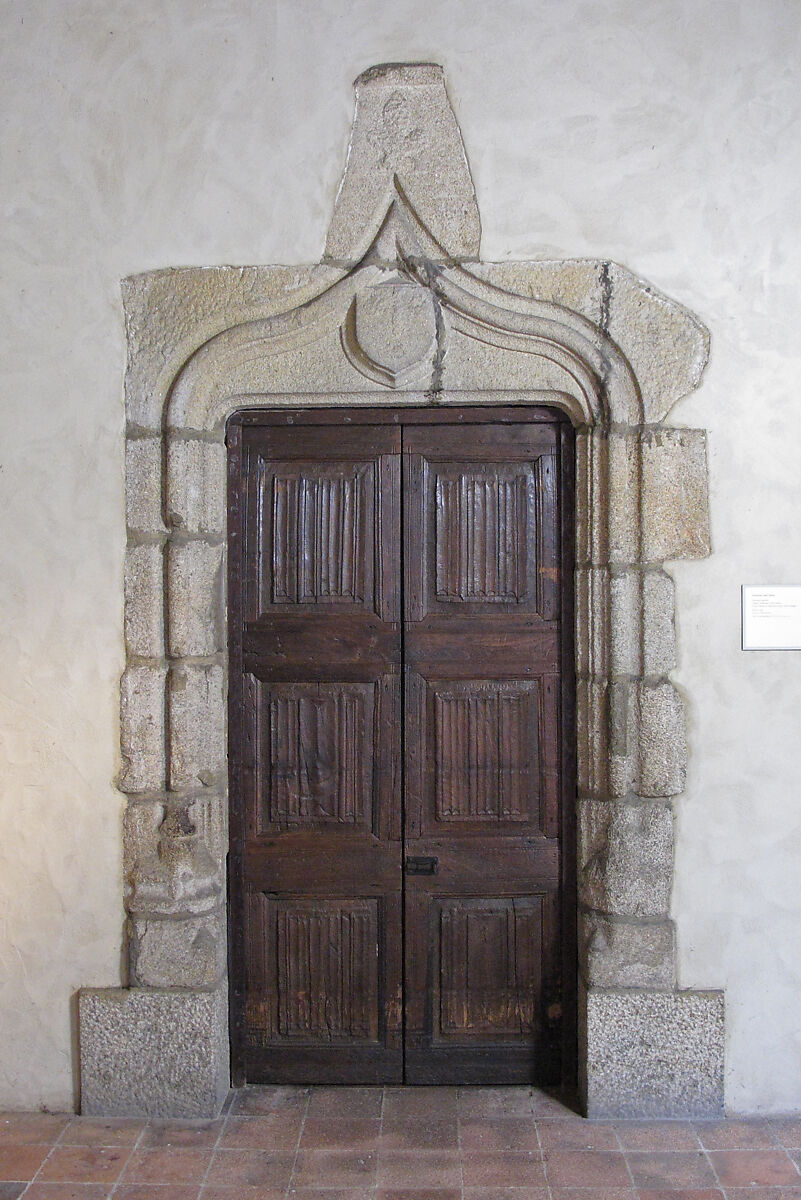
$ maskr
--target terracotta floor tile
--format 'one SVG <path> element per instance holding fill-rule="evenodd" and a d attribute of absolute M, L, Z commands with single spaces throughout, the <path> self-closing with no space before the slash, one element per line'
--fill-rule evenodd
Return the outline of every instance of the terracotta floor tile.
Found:
<path fill-rule="evenodd" d="M 503 1187 L 543 1187 L 546 1183 L 544 1169 L 539 1154 L 513 1153 L 480 1153 L 466 1152 L 461 1156 L 464 1187 L 484 1187 L 496 1185 Z"/>
<path fill-rule="evenodd" d="M 288 1200 L 375 1200 L 376 1194 L 374 1188 L 364 1188 L 360 1187 L 350 1188 L 316 1188 L 312 1189 L 302 1188 L 296 1188 L 292 1186 L 287 1193 Z"/>
<path fill-rule="evenodd" d="M 297 1146 L 304 1117 L 302 1110 L 285 1110 L 258 1116 L 229 1116 L 218 1145 L 220 1149 L 249 1149 L 273 1152 L 295 1150 Z"/>
<path fill-rule="evenodd" d="M 209 1186 L 222 1187 L 236 1187 L 242 1185 L 270 1189 L 279 1189 L 289 1184 L 295 1156 L 293 1152 L 268 1152 L 236 1149 L 226 1150 L 220 1149 L 215 1152 L 206 1181 Z"/>
<path fill-rule="evenodd" d="M 682 1121 L 623 1121 L 615 1123 L 616 1132 L 624 1150 L 647 1152 L 652 1151 L 687 1152 L 700 1150 L 701 1146 L 696 1130 L 691 1123 Z"/>
<path fill-rule="evenodd" d="M 621 1153 L 600 1151 L 596 1152 L 565 1150 L 549 1150 L 543 1155 L 548 1182 L 552 1187 L 561 1188 L 628 1188 L 632 1186 L 624 1157 Z"/>
<path fill-rule="evenodd" d="M 495 1153 L 518 1151 L 539 1153 L 540 1145 L 536 1124 L 533 1118 L 510 1117 L 505 1119 L 465 1120 L 460 1121 L 459 1132 L 460 1144 L 463 1152 L 472 1151 Z"/>
<path fill-rule="evenodd" d="M 0 1113 L 0 1146 L 9 1144 L 18 1145 L 35 1143 L 52 1144 L 57 1140 L 72 1118 L 69 1114 L 31 1113 Z"/>
<path fill-rule="evenodd" d="M 459 1144 L 459 1135 L 458 1124 L 455 1118 L 434 1121 L 404 1120 L 385 1121 L 380 1135 L 379 1146 L 380 1153 L 393 1151 L 439 1150 L 457 1152 Z"/>
<path fill-rule="evenodd" d="M 711 1150 L 740 1149 L 770 1149 L 776 1146 L 777 1140 L 767 1121 L 761 1120 L 727 1120 L 718 1122 L 698 1122 L 694 1127 L 704 1149 Z"/>
<path fill-rule="evenodd" d="M 658 1190 L 673 1189 L 704 1189 L 717 1186 L 717 1182 L 706 1156 L 702 1153 L 686 1152 L 652 1152 L 650 1153 L 628 1153 L 627 1158 L 635 1185 L 641 1189 Z"/>
<path fill-rule="evenodd" d="M 457 1116 L 457 1089 L 449 1087 L 431 1087 L 386 1088 L 384 1094 L 383 1114 L 385 1119 L 391 1121 L 401 1117 L 417 1120 L 441 1120 Z"/>
<path fill-rule="evenodd" d="M 333 1117 L 321 1118 L 307 1117 L 301 1135 L 300 1150 L 346 1150 L 370 1153 L 377 1149 L 381 1123 L 379 1119 L 350 1118 L 343 1115 L 339 1120 Z"/>
<path fill-rule="evenodd" d="M 706 1189 L 641 1189 L 638 1194 L 640 1200 L 676 1200 L 680 1197 L 684 1200 L 723 1200 L 724 1194 L 719 1188 L 710 1188 Z"/>
<path fill-rule="evenodd" d="M 554 1150 L 619 1151 L 620 1147 L 614 1125 L 586 1120 L 577 1121 L 555 1120 L 537 1121 L 537 1130 L 543 1152 Z"/>
<path fill-rule="evenodd" d="M 113 1183 L 118 1179 L 130 1156 L 130 1148 L 117 1148 L 56 1146 L 42 1165 L 37 1182 L 107 1183 Z"/>
<path fill-rule="evenodd" d="M 145 1122 L 137 1119 L 110 1119 L 76 1116 L 66 1126 L 60 1138 L 60 1145 L 112 1147 L 134 1146 L 145 1127 Z"/>
<path fill-rule="evenodd" d="M 600 1187 L 596 1188 L 563 1188 L 558 1187 L 550 1189 L 552 1200 L 637 1200 L 638 1194 L 633 1188 Z M 678 1193 L 673 1192 L 672 1197 L 676 1200 Z M 722 1196 L 717 1199 L 722 1200 Z"/>
<path fill-rule="evenodd" d="M 131 1185 L 119 1185 L 113 1193 L 114 1200 L 197 1200 L 199 1193 L 198 1185 L 170 1185 L 133 1184 Z"/>
<path fill-rule="evenodd" d="M 375 1194 L 375 1200 L 462 1200 L 462 1188 L 434 1188 L 430 1189 L 384 1188 L 379 1188 Z"/>
<path fill-rule="evenodd" d="M 19 1181 L 17 1182 L 0 1182 L 0 1200 L 17 1200 L 28 1185 L 25 1181 Z"/>
<path fill-rule="evenodd" d="M 435 1150 L 425 1150 L 415 1152 L 391 1151 L 382 1152 L 379 1156 L 377 1182 L 378 1188 L 399 1190 L 458 1188 L 462 1185 L 458 1153 Z"/>
<path fill-rule="evenodd" d="M 201 1183 L 210 1162 L 212 1153 L 211 1147 L 163 1146 L 158 1148 L 150 1148 L 140 1149 L 134 1152 L 125 1170 L 124 1184 L 158 1184 L 185 1185 Z"/>
<path fill-rule="evenodd" d="M 464 1120 L 485 1119 L 525 1118 L 532 1115 L 532 1104 L 531 1089 L 526 1087 L 503 1088 L 489 1087 L 463 1087 L 458 1090 L 459 1117 Z"/>
<path fill-rule="evenodd" d="M 132 1153 L 127 1146 L 55 1146 L 42 1166 L 36 1183 L 116 1183 Z"/>
<path fill-rule="evenodd" d="M 58 1182 L 50 1183 L 41 1183 L 37 1182 L 30 1185 L 25 1194 L 25 1200 L 30 1196 L 35 1200 L 104 1200 L 112 1194 L 113 1184 L 83 1183 Z M 195 1200 L 195 1192 L 191 1200 Z"/>
<path fill-rule="evenodd" d="M 801 1117 L 771 1117 L 765 1121 L 778 1143 L 787 1148 L 801 1148 Z"/>
<path fill-rule="evenodd" d="M 742 1187 L 726 1188 L 725 1193 L 726 1200 L 799 1200 L 801 1196 L 801 1187 L 784 1187 L 748 1186 Z"/>
<path fill-rule="evenodd" d="M 784 1149 L 774 1150 L 739 1150 L 711 1151 L 708 1155 L 723 1188 L 757 1185 L 768 1186 L 801 1186 L 801 1178 L 795 1164 Z"/>
<path fill-rule="evenodd" d="M 219 1138 L 224 1122 L 221 1118 L 213 1121 L 153 1120 L 146 1126 L 139 1148 L 181 1147 L 196 1148 L 213 1148 Z"/>
<path fill-rule="evenodd" d="M 376 1119 L 381 1117 L 384 1089 L 379 1087 L 364 1088 L 360 1087 L 320 1087 L 311 1089 L 308 1111 L 309 1118 L 329 1118 L 344 1117 L 350 1119 Z"/>
<path fill-rule="evenodd" d="M 286 1109 L 306 1109 L 312 1089 L 308 1087 L 280 1086 L 252 1086 L 238 1090 L 232 1103 L 231 1112 L 237 1115 L 260 1115 Z"/>
<path fill-rule="evenodd" d="M 516 1187 L 512 1188 L 500 1187 L 464 1187 L 463 1192 L 464 1200 L 549 1200 L 550 1196 L 548 1187 Z"/>
<path fill-rule="evenodd" d="M 581 1121 L 585 1120 L 578 1111 L 574 1097 L 565 1097 L 532 1089 L 531 1098 L 531 1109 L 537 1119 L 564 1119 Z"/>
<path fill-rule="evenodd" d="M 0 1181 L 30 1181 L 37 1172 L 49 1152 L 49 1146 L 36 1144 L 28 1145 L 0 1145 Z"/>
<path fill-rule="evenodd" d="M 215 1185 L 202 1188 L 200 1192 L 200 1200 L 285 1200 L 287 1193 L 285 1188 L 267 1188 L 257 1187 L 240 1184 L 236 1187 L 226 1187 Z"/>
<path fill-rule="evenodd" d="M 294 1186 L 289 1189 L 287 1196 L 290 1200 L 376 1200 L 376 1191 L 372 1188 L 338 1188 L 330 1189 L 326 1188 L 318 1189 L 295 1188 Z"/>
<path fill-rule="evenodd" d="M 292 1186 L 298 1188 L 315 1188 L 374 1187 L 378 1157 L 377 1153 L 357 1153 L 334 1150 L 306 1150 L 298 1153 L 292 1178 Z"/>

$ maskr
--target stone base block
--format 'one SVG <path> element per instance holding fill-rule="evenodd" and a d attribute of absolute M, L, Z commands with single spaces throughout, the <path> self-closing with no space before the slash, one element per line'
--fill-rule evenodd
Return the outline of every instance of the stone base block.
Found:
<path fill-rule="evenodd" d="M 209 1118 L 217 1117 L 230 1087 L 227 997 L 225 989 L 206 991 L 108 988 L 82 990 L 79 997 L 79 1014 L 81 1077 L 81 1113 L 87 1115 L 114 1117 Z"/>
<path fill-rule="evenodd" d="M 581 1039 L 586 1041 L 586 1077 L 583 1081 L 587 1116 L 594 1118 L 703 1118 L 724 1115 L 724 998 L 722 992 L 626 991 L 591 989 L 580 998 Z"/>

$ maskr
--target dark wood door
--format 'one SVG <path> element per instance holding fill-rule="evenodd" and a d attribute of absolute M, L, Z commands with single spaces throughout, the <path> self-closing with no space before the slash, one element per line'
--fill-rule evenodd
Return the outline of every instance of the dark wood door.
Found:
<path fill-rule="evenodd" d="M 548 409 L 509 409 L 486 414 L 476 410 L 351 410 L 346 419 L 334 411 L 242 415 L 229 429 L 230 495 L 229 527 L 232 1002 L 235 1080 L 257 1082 L 552 1082 L 571 1058 L 575 947 L 568 794 L 572 773 L 561 697 L 570 684 L 570 614 L 562 554 L 569 554 L 568 507 L 560 504 L 560 474 L 569 475 L 568 426 Z"/>
<path fill-rule="evenodd" d="M 404 430 L 405 627 L 406 1070 L 408 1082 L 468 1083 L 550 1081 L 559 1076 L 561 1046 L 560 777 L 560 528 L 558 504 L 559 424 L 531 424 L 411 427 Z"/>
<path fill-rule="evenodd" d="M 229 430 L 233 507 L 231 518 L 232 622 L 231 723 L 232 784 L 240 799 L 232 808 L 232 844 L 238 852 L 232 899 L 242 939 L 232 973 L 241 1068 L 250 1081 L 380 1082 L 402 1080 L 402 837 L 399 764 L 401 631 L 399 561 L 400 429 L 388 427 L 286 429 L 248 426 Z"/>

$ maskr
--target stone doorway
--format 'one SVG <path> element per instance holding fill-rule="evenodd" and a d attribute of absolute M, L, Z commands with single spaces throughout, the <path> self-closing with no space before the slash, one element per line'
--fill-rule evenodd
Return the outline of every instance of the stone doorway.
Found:
<path fill-rule="evenodd" d="M 673 583 L 663 563 L 709 553 L 704 432 L 667 425 L 671 405 L 698 384 L 707 356 L 707 333 L 690 313 L 614 263 L 589 261 L 486 264 L 479 260 L 480 222 L 464 150 L 439 66 L 410 64 L 372 68 L 356 81 L 358 101 L 348 158 L 321 264 L 310 268 L 215 268 L 153 272 L 124 282 L 129 358 L 126 380 L 128 532 L 125 627 L 128 664 L 122 683 L 120 789 L 126 794 L 125 869 L 128 988 L 83 991 L 80 1007 L 83 1112 L 203 1116 L 218 1111 L 229 1082 L 226 976 L 226 815 L 225 422 L 242 407 L 408 404 L 550 404 L 567 413 L 576 430 L 576 621 L 580 1075 L 584 1105 L 590 1116 L 712 1115 L 723 1108 L 723 994 L 679 989 L 670 906 L 673 858 L 672 799 L 682 791 L 686 757 L 683 703 L 668 675 L 674 663 Z"/>

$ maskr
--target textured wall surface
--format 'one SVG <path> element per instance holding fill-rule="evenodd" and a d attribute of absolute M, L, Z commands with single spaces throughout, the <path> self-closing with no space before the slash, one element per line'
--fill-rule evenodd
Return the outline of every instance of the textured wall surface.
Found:
<path fill-rule="evenodd" d="M 354 76 L 381 60 L 430 59 L 443 63 L 478 192 L 484 260 L 586 255 L 615 258 L 689 306 L 713 332 L 704 387 L 674 408 L 673 421 L 709 429 L 713 557 L 677 567 L 679 683 L 689 698 L 691 768 L 678 816 L 674 904 L 683 985 L 727 988 L 727 1100 L 733 1110 L 801 1109 L 801 836 L 798 655 L 739 651 L 739 585 L 743 582 L 801 582 L 796 518 L 801 450 L 797 423 L 801 162 L 796 65 L 801 47 L 801 8 L 784 0 L 698 4 L 693 0 L 617 0 L 611 4 L 400 0 L 385 8 L 371 2 L 204 0 L 9 3 L 1 3 L 2 193 L 0 533 L 0 1105 L 71 1107 L 74 1099 L 74 991 L 120 983 L 122 896 L 117 700 L 122 658 L 123 450 L 121 276 L 161 266 L 226 262 L 315 263 L 322 254 L 349 131 Z"/>

